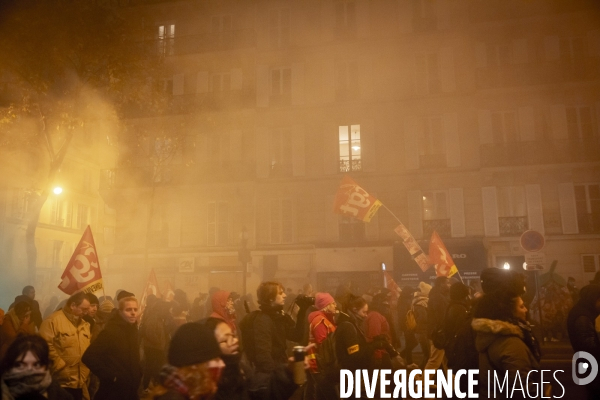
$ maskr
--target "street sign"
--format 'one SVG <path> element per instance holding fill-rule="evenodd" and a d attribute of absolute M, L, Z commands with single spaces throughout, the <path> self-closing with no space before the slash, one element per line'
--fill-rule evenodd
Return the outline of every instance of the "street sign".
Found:
<path fill-rule="evenodd" d="M 545 263 L 545 254 L 538 252 L 531 253 L 525 253 L 525 265 L 526 263 L 525 270 L 543 270 Z"/>
<path fill-rule="evenodd" d="M 536 252 L 540 251 L 544 247 L 545 241 L 543 235 L 539 232 L 532 230 L 528 230 L 523 233 L 520 238 L 520 244 L 523 249 L 530 252 Z"/>

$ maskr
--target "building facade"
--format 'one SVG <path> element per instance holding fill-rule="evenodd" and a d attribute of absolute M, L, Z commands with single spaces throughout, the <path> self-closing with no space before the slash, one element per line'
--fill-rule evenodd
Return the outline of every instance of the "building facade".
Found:
<path fill-rule="evenodd" d="M 119 286 L 135 281 L 140 288 L 153 267 L 160 279 L 193 294 L 215 286 L 252 294 L 259 281 L 274 278 L 295 289 L 310 280 L 327 291 L 348 280 L 363 288 L 380 283 L 383 262 L 399 282 L 415 284 L 435 273 L 419 274 L 393 230 L 401 219 L 427 251 L 427 241 L 435 229 L 444 240 L 465 279 L 474 279 L 485 266 L 522 267 L 526 253 L 519 241 L 522 232 L 533 229 L 544 236 L 545 269 L 557 259 L 557 272 L 584 285 L 600 270 L 600 38 L 598 6 L 590 1 L 365 0 L 133 1 L 124 10 L 131 22 L 145 26 L 145 42 L 162 54 L 173 76 L 158 83 L 173 96 L 170 115 L 130 118 L 130 129 L 147 132 L 147 147 L 122 145 L 128 158 L 137 161 L 106 172 L 100 193 L 116 214 L 115 250 L 105 270 Z M 385 204 L 367 225 L 332 213 L 334 193 L 345 173 Z M 176 154 L 161 159 L 172 133 L 183 138 Z M 248 248 L 252 259 L 244 267 L 238 258 Z"/>

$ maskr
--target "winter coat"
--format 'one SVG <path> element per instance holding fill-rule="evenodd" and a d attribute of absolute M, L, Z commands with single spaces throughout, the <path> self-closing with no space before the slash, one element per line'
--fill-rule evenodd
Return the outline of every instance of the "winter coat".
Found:
<path fill-rule="evenodd" d="M 100 386 L 94 400 L 109 400 L 113 399 L 126 400 L 138 400 L 137 391 L 141 381 L 142 373 L 140 359 L 137 325 L 126 322 L 118 312 L 108 321 L 105 328 L 98 337 L 89 347 L 82 357 L 83 363 L 89 367 L 92 373 L 100 379 Z"/>
<path fill-rule="evenodd" d="M 580 298 L 577 304 L 571 310 L 568 315 L 567 322 L 567 326 L 569 337 L 572 347 L 575 352 L 584 351 L 591 354 L 596 360 L 600 360 L 600 341 L 597 333 L 595 329 L 595 320 L 598 316 L 598 312 L 595 308 L 595 303 L 600 297 L 600 286 L 596 285 L 589 285 L 582 288 L 580 292 Z M 587 386 L 592 386 L 596 389 L 596 393 L 600 392 L 600 377 L 598 377 Z"/>
<path fill-rule="evenodd" d="M 427 308 L 427 332 L 429 337 L 431 338 L 432 333 L 443 323 L 448 306 L 450 301 L 448 288 L 445 286 L 436 286 L 431 289 L 428 296 L 429 298 Z"/>
<path fill-rule="evenodd" d="M 392 340 L 390 325 L 387 320 L 385 316 L 380 313 L 376 311 L 370 311 L 367 316 L 364 322 L 364 330 L 367 342 L 372 342 L 377 337 L 381 337 L 382 334 L 390 344 Z M 376 350 L 374 353 L 374 358 L 380 360 L 386 352 L 385 350 Z"/>
<path fill-rule="evenodd" d="M 398 301 L 397 311 L 399 327 L 401 331 L 406 331 L 406 316 L 408 311 L 411 307 L 413 297 L 412 293 L 407 292 L 407 294 L 402 292 Z"/>
<path fill-rule="evenodd" d="M 15 304 L 21 301 L 28 303 L 31 307 L 32 311 L 31 315 L 31 319 L 36 327 L 39 329 L 43 320 L 38 301 L 35 300 L 25 295 L 20 295 L 16 297 L 14 302 L 9 306 L 9 310 L 13 308 Z"/>
<path fill-rule="evenodd" d="M 89 369 L 81 361 L 82 356 L 89 346 L 91 340 L 90 325 L 81 318 L 77 326 L 73 323 L 76 319 L 63 308 L 50 315 L 50 317 L 43 321 L 39 332 L 40 336 L 45 339 L 49 346 L 49 356 L 53 363 L 52 367 L 53 377 L 62 387 L 71 388 L 82 388 L 84 393 L 84 398 L 88 399 L 87 386 L 86 384 L 89 376 Z"/>
<path fill-rule="evenodd" d="M 413 300 L 412 305 L 415 318 L 416 322 L 416 327 L 414 331 L 415 334 L 426 334 L 428 331 L 428 314 L 427 310 L 428 306 L 428 297 L 417 292 L 416 296 Z"/>
<path fill-rule="evenodd" d="M 56 382 L 52 381 L 46 392 L 47 397 L 42 394 L 35 394 L 27 395 L 26 398 L 28 400 L 73 400 L 72 395 L 65 390 Z M 0 390 L 1 396 L 1 400 L 20 400 L 26 397 L 22 396 L 15 398 L 10 394 L 6 385 L 2 381 Z"/>
<path fill-rule="evenodd" d="M 525 390 L 528 372 L 533 370 L 540 371 L 539 361 L 532 350 L 526 343 L 523 329 L 517 325 L 505 321 L 482 318 L 474 318 L 471 325 L 476 333 L 476 347 L 479 354 L 479 378 L 480 398 L 492 398 L 493 394 L 487 394 L 488 383 L 487 379 L 489 371 L 491 378 L 495 372 L 503 381 L 506 370 L 508 373 L 508 387 L 512 389 L 518 371 Z M 536 390 L 536 386 L 539 382 L 539 375 L 534 379 L 529 379 L 530 385 L 529 391 L 533 394 Z M 496 392 L 496 398 L 511 398 L 509 392 L 507 396 L 506 387 L 502 393 Z M 516 391 L 515 396 L 522 392 Z"/>
<path fill-rule="evenodd" d="M 286 364 L 288 357 L 286 353 L 287 347 L 287 340 L 298 340 L 295 336 L 295 324 L 289 315 L 283 313 L 281 306 L 270 307 L 262 304 L 261 310 L 256 316 L 253 322 L 255 360 L 252 360 L 257 371 L 270 373 L 281 364 Z"/>
<path fill-rule="evenodd" d="M 0 326 L 0 360 L 4 357 L 6 351 L 19 334 L 35 334 L 35 327 L 33 321 L 27 324 L 22 324 L 15 312 L 13 307 L 5 316 L 3 325 Z"/>
<path fill-rule="evenodd" d="M 167 352 L 169 340 L 169 335 L 167 331 L 167 326 L 171 322 L 172 318 L 169 312 L 168 303 L 162 301 L 158 301 L 145 310 L 139 329 L 139 335 L 143 348 L 150 348 Z"/>
<path fill-rule="evenodd" d="M 322 311 L 314 311 L 308 315 L 309 331 L 310 329 L 309 339 L 311 343 L 316 343 L 317 345 L 323 342 L 328 335 L 330 333 L 335 331 L 335 325 L 330 315 L 327 314 Z"/>
<path fill-rule="evenodd" d="M 230 327 L 233 333 L 236 334 L 237 330 L 236 323 L 236 314 L 230 314 L 226 307 L 227 302 L 231 292 L 220 290 L 213 294 L 211 301 L 213 311 L 209 317 L 214 318 L 220 319 L 226 322 Z"/>
<path fill-rule="evenodd" d="M 359 369 L 370 369 L 374 352 L 376 348 L 381 348 L 380 341 L 368 343 L 364 333 L 359 326 L 363 324 L 353 316 L 346 317 L 345 314 L 341 314 L 336 331 L 335 339 L 336 343 L 336 353 L 339 365 L 341 369 L 349 369 L 353 371 Z"/>

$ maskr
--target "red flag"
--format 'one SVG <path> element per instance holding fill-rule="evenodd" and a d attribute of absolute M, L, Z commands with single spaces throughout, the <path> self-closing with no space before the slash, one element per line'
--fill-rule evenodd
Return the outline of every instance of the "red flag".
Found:
<path fill-rule="evenodd" d="M 431 238 L 429 249 L 429 263 L 435 265 L 436 276 L 445 276 L 450 277 L 457 273 L 458 270 L 450 254 L 436 231 L 434 231 Z"/>
<path fill-rule="evenodd" d="M 141 309 L 140 314 L 146 306 L 147 297 L 150 295 L 154 295 L 159 298 L 161 297 L 156 276 L 154 269 L 152 269 L 142 295 L 141 303 L 140 307 Z"/>
<path fill-rule="evenodd" d="M 67 265 L 61 277 L 62 280 L 58 287 L 60 290 L 69 295 L 82 291 L 86 293 L 92 293 L 103 288 L 103 282 L 95 245 L 90 226 L 88 226 Z"/>
<path fill-rule="evenodd" d="M 340 214 L 350 216 L 368 223 L 376 213 L 378 209 L 382 206 L 382 203 L 374 197 L 370 195 L 361 187 L 349 177 L 345 176 L 342 181 L 340 186 L 336 194 L 334 206 L 334 212 Z"/>
<path fill-rule="evenodd" d="M 404 245 L 411 255 L 413 259 L 421 269 L 423 272 L 427 271 L 430 267 L 428 262 L 427 257 L 417 242 L 412 235 L 404 225 L 401 222 L 395 229 L 395 231 L 403 240 Z"/>

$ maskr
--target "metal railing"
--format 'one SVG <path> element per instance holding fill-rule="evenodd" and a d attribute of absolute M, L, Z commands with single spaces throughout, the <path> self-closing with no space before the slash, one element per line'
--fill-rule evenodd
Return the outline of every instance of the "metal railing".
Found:
<path fill-rule="evenodd" d="M 423 238 L 430 238 L 432 234 L 435 230 L 441 237 L 451 237 L 451 219 L 437 219 L 435 220 L 423 220 Z"/>
<path fill-rule="evenodd" d="M 340 172 L 362 171 L 362 163 L 360 159 L 356 159 L 354 160 L 340 160 L 339 167 Z"/>
<path fill-rule="evenodd" d="M 578 213 L 578 225 L 580 233 L 600 233 L 600 213 Z"/>
<path fill-rule="evenodd" d="M 521 216 L 517 217 L 499 217 L 499 226 L 500 236 L 519 236 L 528 229 L 528 220 L 527 216 Z"/>
<path fill-rule="evenodd" d="M 172 38 L 156 39 L 147 41 L 146 44 L 151 48 L 155 48 L 158 55 L 165 56 L 182 55 L 207 52 L 230 50 L 254 47 L 256 44 L 256 32 L 252 29 L 245 29 L 243 30 L 234 30 L 194 35 L 178 36 Z"/>

